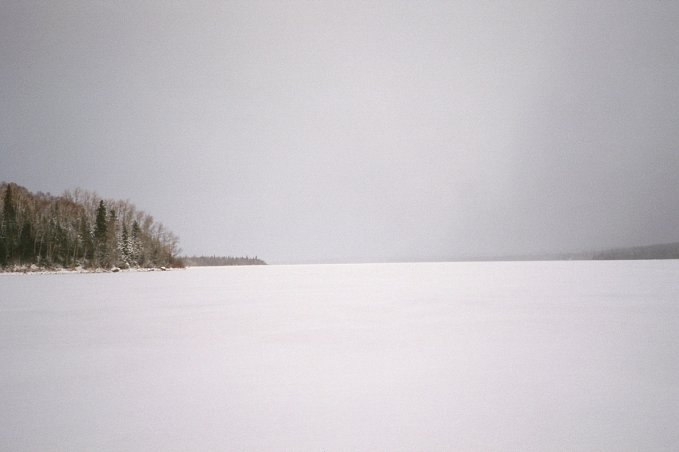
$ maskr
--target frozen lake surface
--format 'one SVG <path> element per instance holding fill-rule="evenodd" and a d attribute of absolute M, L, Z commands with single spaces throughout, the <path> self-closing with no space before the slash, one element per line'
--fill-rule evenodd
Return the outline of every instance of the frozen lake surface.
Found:
<path fill-rule="evenodd" d="M 170 272 L 102 274 L 0 275 L 0 448 L 4 450 L 184 450 L 285 451 L 588 450 L 677 450 L 679 434 L 679 261 L 619 261 L 615 262 L 536 262 L 289 266 L 197 268 Z"/>

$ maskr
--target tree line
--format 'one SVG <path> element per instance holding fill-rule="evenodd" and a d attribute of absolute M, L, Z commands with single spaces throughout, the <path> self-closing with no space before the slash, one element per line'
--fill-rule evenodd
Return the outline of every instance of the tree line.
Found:
<path fill-rule="evenodd" d="M 178 256 L 180 251 L 178 237 L 146 213 L 138 210 L 128 201 L 101 199 L 96 193 L 80 189 L 65 192 L 61 197 L 39 192 L 35 194 L 16 184 L 2 182 L 0 186 L 0 267 L 29 266 L 74 268 L 78 266 L 85 268 L 113 268 L 179 267 L 184 265 Z"/>
<path fill-rule="evenodd" d="M 652 245 L 613 249 L 600 251 L 595 253 L 592 258 L 595 260 L 628 260 L 667 259 L 679 259 L 679 242 L 672 242 L 674 243 L 656 244 Z"/>
<path fill-rule="evenodd" d="M 247 257 L 219 256 L 191 256 L 182 258 L 183 262 L 188 266 L 227 266 L 250 265 L 266 265 L 266 262 L 256 257 Z"/>

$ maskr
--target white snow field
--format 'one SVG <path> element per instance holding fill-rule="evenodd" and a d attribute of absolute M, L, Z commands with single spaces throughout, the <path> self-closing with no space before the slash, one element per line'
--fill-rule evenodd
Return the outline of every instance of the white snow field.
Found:
<path fill-rule="evenodd" d="M 390 451 L 507 450 L 669 451 L 679 449 L 679 261 L 622 261 L 613 262 L 534 262 L 284 266 L 198 268 L 171 272 L 0 276 L 0 450 L 151 451 Z"/>

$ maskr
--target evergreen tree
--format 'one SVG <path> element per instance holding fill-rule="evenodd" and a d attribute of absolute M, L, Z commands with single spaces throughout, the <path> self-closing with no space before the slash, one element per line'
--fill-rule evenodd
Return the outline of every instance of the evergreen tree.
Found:
<path fill-rule="evenodd" d="M 4 213 L 0 208 L 0 266 L 3 267 L 7 265 L 7 261 L 6 238 L 4 228 Z"/>
<path fill-rule="evenodd" d="M 65 228 L 61 224 L 58 220 L 57 222 L 56 220 L 54 228 L 54 239 L 53 237 L 54 244 L 52 260 L 55 263 L 65 266 L 69 266 L 68 253 L 68 239 Z"/>
<path fill-rule="evenodd" d="M 131 256 L 130 239 L 127 226 L 123 221 L 122 236 L 121 234 L 120 249 L 121 259 L 125 267 L 130 267 Z"/>
<path fill-rule="evenodd" d="M 119 243 L 117 233 L 117 216 L 115 210 L 111 209 L 109 212 L 109 216 L 107 222 L 107 229 L 106 234 L 107 248 L 106 264 L 116 266 L 120 264 L 119 247 Z"/>
<path fill-rule="evenodd" d="M 136 219 L 133 223 L 132 228 L 130 248 L 131 261 L 135 266 L 139 266 L 143 264 L 142 257 L 142 232 L 140 227 Z"/>
<path fill-rule="evenodd" d="M 11 262 L 15 259 L 18 245 L 17 217 L 16 208 L 13 197 L 12 190 L 12 184 L 8 184 L 5 193 L 3 205 L 3 215 L 2 234 L 4 238 L 4 249 L 5 247 L 4 258 L 7 264 Z"/>
<path fill-rule="evenodd" d="M 82 254 L 85 266 L 86 264 L 94 259 L 95 247 L 92 232 L 90 228 L 90 224 L 86 216 L 82 215 L 80 220 L 78 237 L 82 244 Z"/>
<path fill-rule="evenodd" d="M 35 258 L 34 253 L 34 237 L 31 225 L 27 220 L 22 227 L 19 241 L 19 245 L 20 259 L 22 264 L 34 263 Z"/>
<path fill-rule="evenodd" d="M 97 209 L 96 215 L 95 238 L 98 240 L 103 240 L 106 236 L 107 227 L 106 212 L 106 208 L 104 204 L 103 200 L 101 200 Z"/>
<path fill-rule="evenodd" d="M 100 200 L 96 215 L 96 221 L 94 234 L 95 242 L 95 259 L 97 265 L 105 265 L 108 256 L 107 249 L 107 221 L 106 208 L 103 200 Z"/>

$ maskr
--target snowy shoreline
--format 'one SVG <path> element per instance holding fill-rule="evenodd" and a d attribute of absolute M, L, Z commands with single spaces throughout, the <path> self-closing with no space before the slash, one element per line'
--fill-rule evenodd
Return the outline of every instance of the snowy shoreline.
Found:
<path fill-rule="evenodd" d="M 8 269 L 0 269 L 0 275 L 42 275 L 65 274 L 84 274 L 107 273 L 117 273 L 166 271 L 177 270 L 176 268 L 157 267 L 147 268 L 133 268 L 123 269 L 116 267 L 109 269 L 100 268 L 88 269 L 90 268 L 77 267 L 72 269 L 60 268 L 48 268 L 33 265 L 29 266 L 18 266 Z"/>

